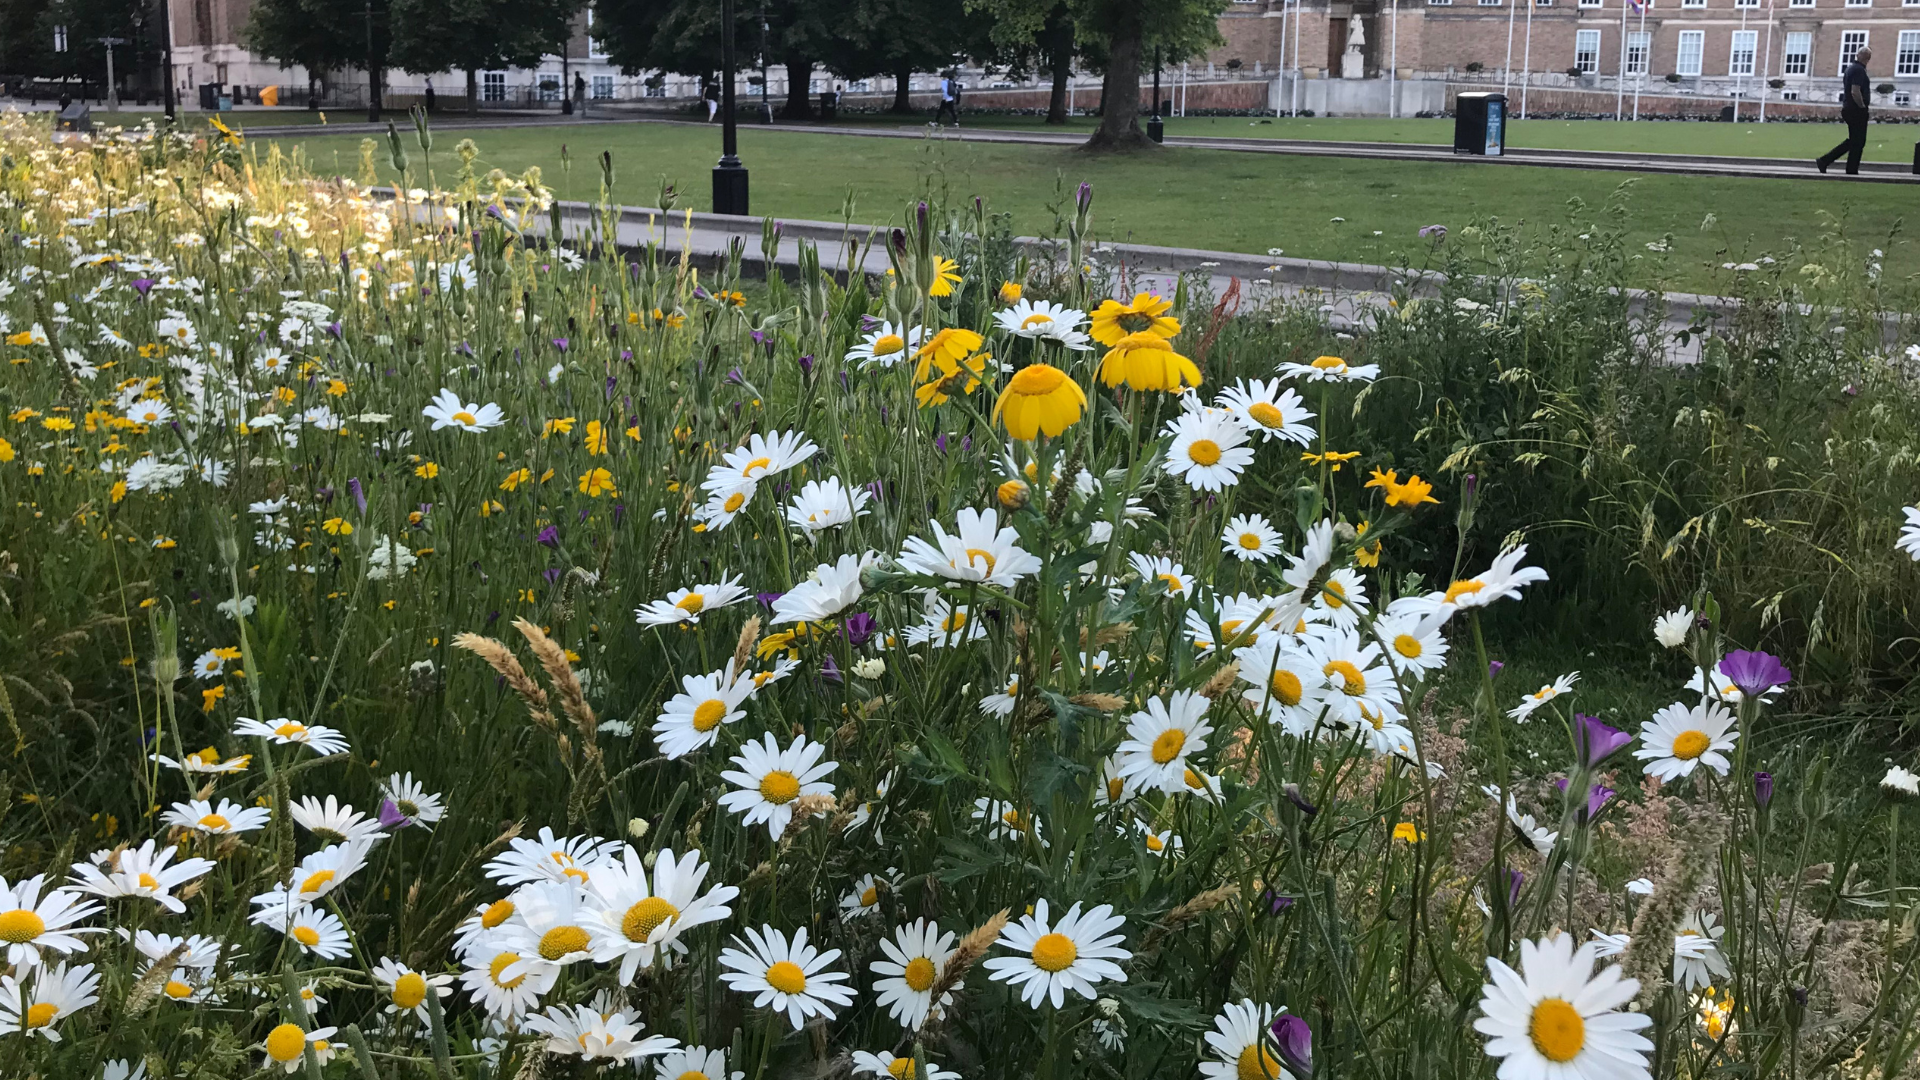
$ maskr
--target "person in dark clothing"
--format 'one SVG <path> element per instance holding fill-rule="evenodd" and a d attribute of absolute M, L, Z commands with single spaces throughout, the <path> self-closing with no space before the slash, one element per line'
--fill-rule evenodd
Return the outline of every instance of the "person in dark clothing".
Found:
<path fill-rule="evenodd" d="M 956 126 L 960 124 L 958 110 L 960 90 L 956 71 L 950 69 L 944 73 L 941 82 L 941 101 L 932 122 L 938 126 L 943 116 L 950 116 Z"/>
<path fill-rule="evenodd" d="M 1845 173 L 1857 176 L 1865 144 L 1869 116 L 1870 86 L 1866 65 L 1871 59 L 1871 50 L 1864 47 L 1858 50 L 1844 75 L 1841 97 L 1841 118 L 1848 128 L 1847 137 L 1835 148 L 1816 160 L 1817 169 L 1824 174 L 1832 163 L 1844 155 L 1847 159 Z"/>
<path fill-rule="evenodd" d="M 436 93 L 430 78 L 425 81 L 424 96 L 424 106 L 427 112 L 431 113 L 435 111 L 436 107 Z"/>

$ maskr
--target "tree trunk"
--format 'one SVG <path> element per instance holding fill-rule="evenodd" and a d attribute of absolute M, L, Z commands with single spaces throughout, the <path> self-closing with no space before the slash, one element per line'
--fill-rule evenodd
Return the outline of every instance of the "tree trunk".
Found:
<path fill-rule="evenodd" d="M 467 107 L 468 116 L 477 116 L 479 99 L 478 90 L 478 74 L 476 69 L 469 67 L 465 71 L 466 83 Z"/>
<path fill-rule="evenodd" d="M 911 74 L 911 65 L 895 73 L 896 84 L 894 101 L 889 112 L 896 114 L 911 115 L 914 111 L 911 104 L 909 94 Z"/>
<path fill-rule="evenodd" d="M 1048 30 L 1048 55 L 1052 70 L 1052 82 L 1046 123 L 1050 125 L 1062 125 L 1067 122 L 1069 86 L 1073 56 L 1073 22 L 1063 6 L 1056 8 Z"/>
<path fill-rule="evenodd" d="M 810 77 L 814 66 L 811 58 L 789 57 L 785 62 L 788 78 L 787 101 L 781 112 L 782 119 L 792 120 L 814 120 L 810 97 Z"/>
<path fill-rule="evenodd" d="M 1103 83 L 1100 124 L 1083 148 L 1090 151 L 1135 150 L 1155 147 L 1139 126 L 1141 57 L 1143 49 L 1143 25 L 1138 7 L 1131 3 L 1120 3 L 1109 31 L 1109 56 Z"/>

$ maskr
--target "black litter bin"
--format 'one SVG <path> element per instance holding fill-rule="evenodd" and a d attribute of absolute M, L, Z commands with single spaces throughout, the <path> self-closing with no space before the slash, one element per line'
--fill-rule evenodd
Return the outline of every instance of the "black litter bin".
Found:
<path fill-rule="evenodd" d="M 1735 109 L 1732 105 L 1721 106 L 1718 118 L 1720 122 L 1733 122 Z"/>
<path fill-rule="evenodd" d="M 201 110 L 207 112 L 218 111 L 218 99 L 222 83 L 203 83 L 198 85 L 198 97 Z"/>
<path fill-rule="evenodd" d="M 839 93 L 831 91 L 820 93 L 818 107 L 821 119 L 830 121 L 837 118 L 837 109 Z"/>
<path fill-rule="evenodd" d="M 1453 149 L 1456 154 L 1499 156 L 1503 154 L 1507 99 L 1505 94 L 1488 92 L 1459 93 L 1456 98 L 1456 120 Z"/>

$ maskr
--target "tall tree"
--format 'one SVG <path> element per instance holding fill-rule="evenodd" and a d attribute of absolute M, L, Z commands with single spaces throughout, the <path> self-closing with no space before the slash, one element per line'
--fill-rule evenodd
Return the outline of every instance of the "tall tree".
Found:
<path fill-rule="evenodd" d="M 1217 18 L 1228 0 L 1072 0 L 1082 55 L 1103 72 L 1102 121 L 1083 148 L 1096 151 L 1148 148 L 1153 145 L 1138 125 L 1141 75 L 1154 61 L 1154 46 L 1159 44 L 1161 62 L 1172 63 L 1199 54 L 1207 46 L 1218 42 Z"/>
<path fill-rule="evenodd" d="M 142 0 L 8 0 L 0 5 L 0 72 L 55 78 L 79 78 L 94 86 L 104 86 L 106 75 L 106 48 L 100 39 L 113 36 L 123 42 L 114 48 L 115 75 L 122 80 L 136 76 L 143 68 L 150 68 L 158 56 L 158 44 L 153 34 L 158 25 L 157 12 L 150 11 Z"/>
<path fill-rule="evenodd" d="M 595 29 L 611 60 L 629 74 L 644 70 L 658 70 L 706 78 L 720 69 L 720 13 L 714 0 L 595 0 Z M 792 119 L 806 119 L 814 115 L 807 89 L 812 70 L 833 51 L 845 30 L 841 0 L 736 0 L 734 30 L 737 62 L 743 70 L 759 67 L 763 51 L 766 66 L 787 69 L 788 93 L 780 115 Z M 763 45 L 761 28 L 763 19 L 767 27 Z"/>
<path fill-rule="evenodd" d="M 407 71 L 424 74 L 450 70 L 464 72 L 469 113 L 478 112 L 478 71 L 485 69 L 512 67 L 533 68 L 571 32 L 571 22 L 583 5 L 583 0 L 391 0 L 393 20 L 392 63 Z"/>
<path fill-rule="evenodd" d="M 311 80 L 321 73 L 356 67 L 369 73 L 369 104 L 377 109 L 391 48 L 391 13 L 388 0 L 255 0 L 244 36 L 250 48 L 281 63 L 306 67 Z"/>
<path fill-rule="evenodd" d="M 988 38 L 997 59 L 1017 71 L 1046 71 L 1052 76 L 1046 123 L 1063 125 L 1067 119 L 1068 90 L 1075 51 L 1075 30 L 1073 14 L 1065 0 L 1060 0 L 1050 6 L 1030 0 L 967 0 L 967 9 L 971 14 L 988 16 Z"/>
<path fill-rule="evenodd" d="M 825 57 L 828 68 L 847 80 L 889 75 L 895 82 L 895 98 L 890 111 L 905 114 L 913 112 L 909 97 L 909 79 L 916 72 L 940 71 L 965 55 L 988 55 L 991 51 L 989 18 L 958 19 L 950 0 L 854 0 L 839 3 L 836 9 L 839 31 Z"/>

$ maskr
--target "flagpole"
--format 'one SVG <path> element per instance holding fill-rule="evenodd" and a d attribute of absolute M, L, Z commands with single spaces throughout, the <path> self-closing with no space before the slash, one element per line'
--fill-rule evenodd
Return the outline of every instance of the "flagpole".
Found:
<path fill-rule="evenodd" d="M 1281 44 L 1280 57 L 1283 76 L 1286 76 L 1288 71 L 1286 62 L 1288 22 L 1292 4 L 1291 0 L 1282 0 L 1282 23 L 1280 33 Z M 1289 82 L 1293 81 L 1290 77 Z"/>
<path fill-rule="evenodd" d="M 1303 12 L 1299 10 L 1301 0 L 1293 0 L 1296 11 L 1293 21 L 1294 39 L 1294 71 L 1291 115 L 1297 117 L 1299 112 L 1301 70 L 1299 57 L 1302 18 Z"/>
<path fill-rule="evenodd" d="M 1507 36 L 1506 55 L 1503 71 L 1502 91 L 1503 95 L 1507 93 L 1510 87 L 1511 65 L 1513 55 L 1515 20 L 1514 0 L 1506 0 L 1509 10 L 1509 23 Z"/>
<path fill-rule="evenodd" d="M 1773 0 L 1769 0 L 1768 8 L 1769 14 L 1766 37 L 1766 43 L 1762 54 L 1759 117 L 1759 123 L 1766 123 L 1766 107 L 1770 91 L 1768 81 L 1771 77 L 1771 40 L 1776 19 L 1776 10 Z"/>
<path fill-rule="evenodd" d="M 1735 75 L 1736 82 L 1732 97 L 1732 121 L 1736 124 L 1739 120 L 1740 99 L 1744 90 L 1744 75 Z M 1742 3 L 1740 29 L 1742 33 L 1746 32 L 1748 7 Z"/>
<path fill-rule="evenodd" d="M 1646 12 L 1651 0 L 1628 0 L 1638 6 L 1639 20 L 1637 34 L 1642 37 L 1646 50 L 1643 62 L 1647 70 L 1639 73 L 1635 81 L 1635 89 L 1633 109 L 1633 119 L 1637 122 L 1639 111 L 1640 95 L 1651 68 L 1651 42 L 1645 32 Z"/>
<path fill-rule="evenodd" d="M 1399 0 L 1393 0 L 1392 11 L 1393 22 L 1390 33 L 1390 53 L 1388 78 L 1390 99 L 1389 117 L 1397 117 L 1397 45 Z"/>
<path fill-rule="evenodd" d="M 1527 106 L 1531 67 L 1530 55 L 1531 49 L 1531 25 L 1537 0 L 1528 0 L 1528 16 L 1526 21 L 1525 40 L 1523 51 L 1523 62 L 1520 118 L 1524 119 L 1528 116 Z"/>
<path fill-rule="evenodd" d="M 1626 37 L 1628 9 L 1633 0 L 1622 0 L 1620 31 L 1619 60 L 1616 71 L 1616 122 L 1624 120 L 1624 86 L 1627 49 Z"/>

